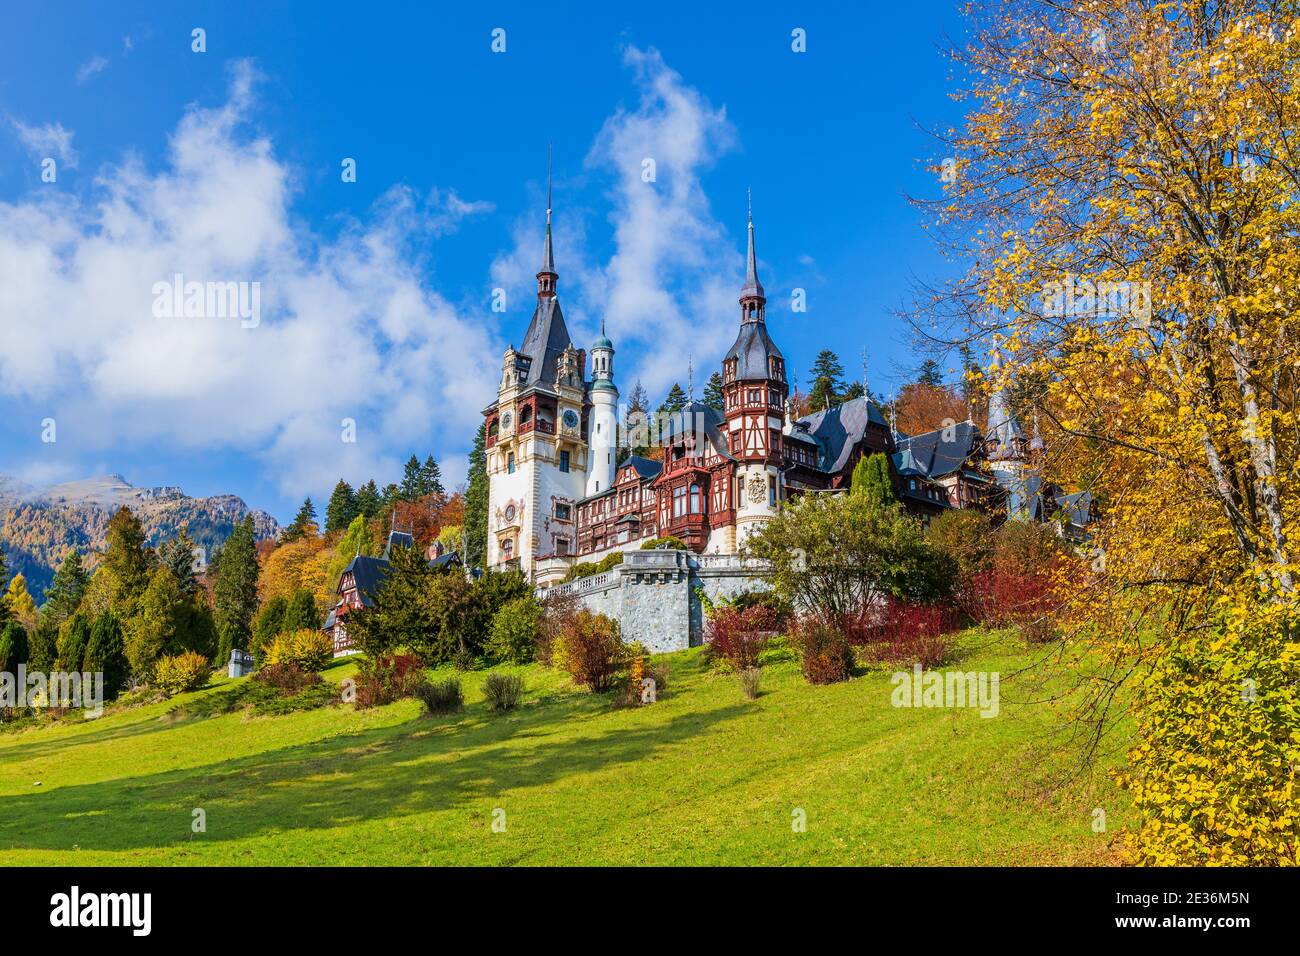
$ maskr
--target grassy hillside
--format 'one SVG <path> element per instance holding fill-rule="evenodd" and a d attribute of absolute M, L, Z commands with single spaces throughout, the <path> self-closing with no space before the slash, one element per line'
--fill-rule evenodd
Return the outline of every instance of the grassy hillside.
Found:
<path fill-rule="evenodd" d="M 176 718 L 176 700 L 105 715 L 97 720 L 0 735 L 0 859 L 6 864 L 1038 864 L 1114 862 L 1110 845 L 1127 814 L 1122 796 L 1098 777 L 1049 796 L 1036 783 L 1043 771 L 1032 759 L 1054 724 L 1044 707 L 1013 702 L 1021 693 L 1007 676 L 1030 660 L 1019 643 L 970 631 L 961 638 L 957 668 L 1002 671 L 1002 715 L 986 720 L 975 711 L 893 708 L 888 674 L 874 674 L 829 687 L 808 686 L 793 661 L 765 667 L 761 698 L 747 702 L 734 678 L 709 674 L 698 649 L 671 656 L 671 683 L 657 705 L 615 710 L 607 698 L 578 691 L 553 670 L 526 667 L 527 702 L 511 715 L 490 713 L 481 698 L 482 672 L 465 675 L 467 709 L 454 717 L 425 717 L 412 700 L 360 713 L 347 706 L 274 717 Z M 1090 828 L 1093 807 L 1105 807 L 1110 832 L 1098 836 Z M 191 833 L 193 809 L 206 811 L 207 833 Z M 794 809 L 806 812 L 807 832 L 791 832 Z M 506 832 L 492 832 L 493 810 L 505 810 Z M 336 682 L 353 669 L 347 663 L 325 672 Z M 226 693 L 234 683 L 224 680 L 198 694 Z"/>

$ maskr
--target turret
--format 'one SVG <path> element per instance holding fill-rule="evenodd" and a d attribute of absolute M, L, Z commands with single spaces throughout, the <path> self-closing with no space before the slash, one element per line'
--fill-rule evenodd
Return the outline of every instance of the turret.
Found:
<path fill-rule="evenodd" d="M 607 336 L 602 322 L 601 336 L 593 343 L 591 350 L 592 380 L 590 390 L 590 399 L 593 407 L 590 415 L 589 462 L 586 493 L 590 495 L 606 490 L 611 486 L 615 470 L 617 443 L 617 403 L 619 394 L 613 380 L 613 344 Z"/>

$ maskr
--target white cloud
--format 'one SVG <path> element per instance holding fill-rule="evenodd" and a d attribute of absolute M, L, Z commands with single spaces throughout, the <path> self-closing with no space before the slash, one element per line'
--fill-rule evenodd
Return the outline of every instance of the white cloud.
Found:
<path fill-rule="evenodd" d="M 79 85 L 83 84 L 91 77 L 107 69 L 109 65 L 109 61 L 102 56 L 96 55 L 90 60 L 80 66 L 76 73 L 76 81 Z"/>
<path fill-rule="evenodd" d="M 59 423 L 59 443 L 75 446 L 82 461 L 160 446 L 212 457 L 232 449 L 260 457 L 286 494 L 318 493 L 341 475 L 355 481 L 395 474 L 413 449 L 448 454 L 447 477 L 458 479 L 459 461 L 495 385 L 497 349 L 478 316 L 469 317 L 431 288 L 421 270 L 429 242 L 491 206 L 439 191 L 423 198 L 404 188 L 390 190 L 363 221 L 350 221 L 333 240 L 317 237 L 290 213 L 294 176 L 265 138 L 250 130 L 255 74 L 245 62 L 234 69 L 228 100 L 217 108 L 192 108 L 176 127 L 160 170 L 134 160 L 99 170 L 93 202 L 80 202 L 63 193 L 39 192 L 27 200 L 0 204 L 0 322 L 8 332 L 0 338 L 0 392 L 44 404 Z M 260 283 L 262 318 L 257 328 L 241 328 L 238 319 L 154 318 L 152 286 L 177 274 L 199 281 Z M 356 444 L 340 441 L 345 417 L 356 420 Z"/>
<path fill-rule="evenodd" d="M 77 151 L 72 147 L 73 131 L 65 129 L 62 124 L 57 122 L 36 126 L 29 126 L 16 119 L 10 120 L 19 140 L 32 155 L 40 159 L 51 157 L 57 159 L 61 167 L 69 169 L 76 168 L 78 160 Z"/>
<path fill-rule="evenodd" d="M 734 338 L 739 317 L 737 298 L 743 275 L 743 246 L 713 216 L 700 182 L 700 175 L 735 145 L 736 136 L 723 108 L 716 108 L 665 64 L 658 51 L 628 48 L 623 59 L 633 73 L 640 99 L 633 109 L 620 108 L 604 123 L 584 161 L 589 170 L 609 176 L 614 253 L 604 265 L 593 264 L 583 248 L 585 231 L 579 217 L 576 227 L 560 200 L 555 240 L 561 299 L 568 317 L 576 314 L 588 330 L 595 328 L 602 316 L 619 352 L 634 351 L 639 360 L 633 368 L 621 362 L 617 377 L 629 394 L 633 378 L 640 377 L 654 400 L 676 380 L 686 387 L 686 353 L 693 354 L 698 384 L 703 382 Z M 540 257 L 542 224 L 534 217 L 516 227 L 514 248 L 494 262 L 493 279 L 515 295 L 529 294 Z M 654 159 L 655 182 L 642 181 L 643 160 Z"/>

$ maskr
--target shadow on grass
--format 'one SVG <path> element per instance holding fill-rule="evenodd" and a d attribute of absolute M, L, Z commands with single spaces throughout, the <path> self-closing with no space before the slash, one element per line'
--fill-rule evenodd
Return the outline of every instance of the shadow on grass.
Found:
<path fill-rule="evenodd" d="M 657 751 L 744 713 L 747 707 L 731 706 L 679 716 L 664 724 L 597 730 L 580 718 L 596 714 L 587 699 L 576 699 L 508 717 L 490 717 L 476 708 L 453 718 L 427 718 L 205 766 L 0 798 L 0 848 L 111 850 L 160 847 L 189 843 L 192 808 L 204 807 L 209 823 L 205 841 L 234 840 L 279 830 L 331 828 L 366 819 L 450 809 L 515 788 L 545 786 L 571 776 L 640 761 Z"/>

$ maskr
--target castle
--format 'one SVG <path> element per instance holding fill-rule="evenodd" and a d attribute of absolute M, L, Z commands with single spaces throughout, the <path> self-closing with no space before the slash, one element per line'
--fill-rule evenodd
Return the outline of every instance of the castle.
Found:
<path fill-rule="evenodd" d="M 878 406 L 865 397 L 796 418 L 784 357 L 766 328 L 766 296 L 757 271 L 753 217 L 749 215 L 746 278 L 740 293 L 738 337 L 722 359 L 723 409 L 692 400 L 664 424 L 620 421 L 614 371 L 615 347 L 603 331 L 588 351 L 573 345 L 558 299 L 549 207 L 535 309 L 520 347 L 506 349 L 496 401 L 484 410 L 489 488 L 487 567 L 520 567 L 538 587 L 559 583 L 576 560 L 595 561 L 617 551 L 633 551 L 649 540 L 672 535 L 697 555 L 736 555 L 748 535 L 772 517 L 787 499 L 806 492 L 847 489 L 855 463 L 865 454 L 887 453 L 898 499 L 924 519 L 950 508 L 983 507 L 1041 520 L 1064 509 L 1085 517 L 1090 501 L 1041 485 L 1031 464 L 1042 448 L 1037 437 L 1028 441 L 1000 393 L 990 404 L 987 434 L 968 421 L 924 434 L 905 437 L 891 428 Z M 648 444 L 662 450 L 662 461 L 634 455 L 620 461 L 620 448 Z"/>

